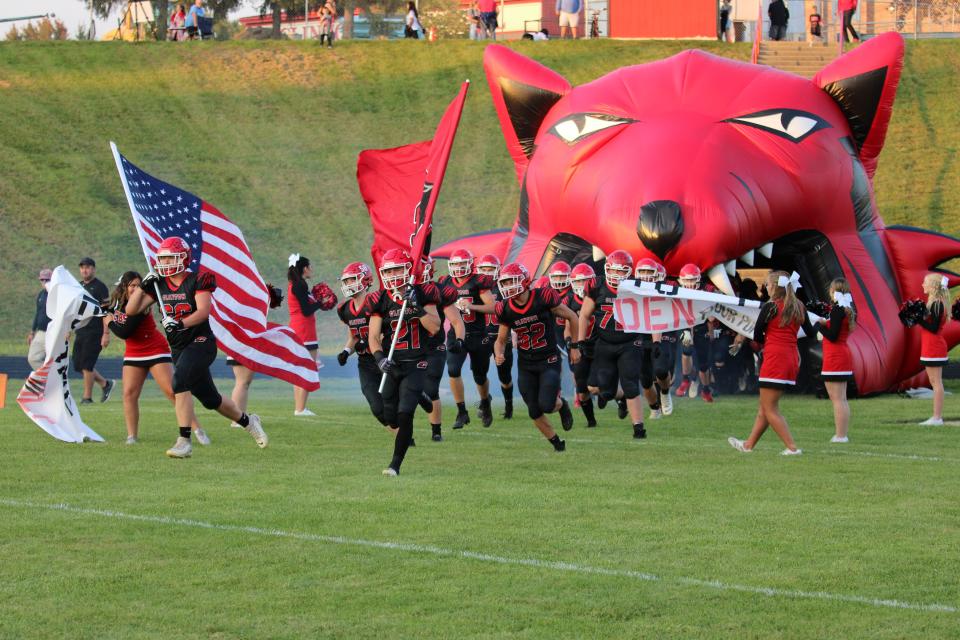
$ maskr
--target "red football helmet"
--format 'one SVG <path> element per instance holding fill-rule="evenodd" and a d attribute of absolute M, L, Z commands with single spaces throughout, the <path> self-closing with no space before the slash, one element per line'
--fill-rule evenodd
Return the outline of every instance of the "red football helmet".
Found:
<path fill-rule="evenodd" d="M 570 286 L 571 267 L 566 261 L 558 261 L 551 266 L 548 272 L 551 287 L 556 290 L 560 291 L 564 290 Z"/>
<path fill-rule="evenodd" d="M 448 260 L 448 272 L 451 277 L 458 278 L 464 278 L 473 274 L 474 256 L 469 250 L 463 249 L 457 249 L 451 255 Z"/>
<path fill-rule="evenodd" d="M 159 245 L 155 253 L 155 266 L 157 274 L 164 277 L 174 276 L 187 270 L 191 262 L 192 254 L 189 244 L 183 238 L 172 236 L 163 240 Z M 161 262 L 162 257 L 168 259 L 166 262 Z"/>
<path fill-rule="evenodd" d="M 501 261 L 495 254 L 484 254 L 476 263 L 476 271 L 478 274 L 491 276 L 495 279 L 497 278 L 501 267 Z"/>
<path fill-rule="evenodd" d="M 345 298 L 350 298 L 359 293 L 367 290 L 373 284 L 373 275 L 369 266 L 361 262 L 354 262 L 347 265 L 343 270 L 340 277 L 341 289 Z"/>
<path fill-rule="evenodd" d="M 680 286 L 687 288 L 698 288 L 701 280 L 701 271 L 697 265 L 689 263 L 682 267 L 678 279 Z"/>
<path fill-rule="evenodd" d="M 421 258 L 421 276 L 419 282 L 421 285 L 432 281 L 433 273 L 433 258 L 428 256 Z"/>
<path fill-rule="evenodd" d="M 571 288 L 578 297 L 583 298 L 588 287 L 594 286 L 596 275 L 594 270 L 588 263 L 581 263 L 576 265 L 572 268 L 570 276 Z"/>
<path fill-rule="evenodd" d="M 408 253 L 401 249 L 390 249 L 382 257 L 379 272 L 382 284 L 387 290 L 395 290 L 400 288 L 409 283 L 412 267 L 412 260 Z"/>
<path fill-rule="evenodd" d="M 633 273 L 633 258 L 629 253 L 623 250 L 615 250 L 607 256 L 604 268 L 606 282 L 609 287 L 613 288 L 617 288 L 622 281 L 630 277 Z"/>
<path fill-rule="evenodd" d="M 648 258 L 643 258 L 637 262 L 635 273 L 636 279 L 645 282 L 655 282 L 657 277 L 658 269 L 658 264 L 655 260 Z"/>
<path fill-rule="evenodd" d="M 502 297 L 506 300 L 521 294 L 529 289 L 530 281 L 530 275 L 528 270 L 523 264 L 517 263 L 509 263 L 501 269 L 498 279 L 498 286 Z"/>
<path fill-rule="evenodd" d="M 656 265 L 657 266 L 656 281 L 659 282 L 665 282 L 667 274 L 666 269 L 664 265 L 658 262 Z"/>

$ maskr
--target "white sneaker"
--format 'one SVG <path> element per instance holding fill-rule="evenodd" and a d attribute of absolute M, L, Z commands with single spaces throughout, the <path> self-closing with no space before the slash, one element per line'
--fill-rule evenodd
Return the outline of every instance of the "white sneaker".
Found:
<path fill-rule="evenodd" d="M 166 451 L 166 456 L 173 458 L 189 458 L 192 454 L 192 446 L 190 441 L 188 438 L 178 437 L 173 447 Z"/>
<path fill-rule="evenodd" d="M 649 420 L 657 420 L 661 418 L 662 416 L 662 411 L 659 409 L 653 410 L 655 409 L 651 409 L 648 419 Z"/>
<path fill-rule="evenodd" d="M 249 424 L 245 429 L 254 439 L 260 448 L 264 448 L 268 446 L 269 439 L 267 435 L 263 430 L 259 416 L 255 414 L 248 414 Z"/>
<path fill-rule="evenodd" d="M 927 420 L 919 423 L 919 426 L 943 426 L 944 422 L 943 422 L 942 418 L 934 418 L 932 417 Z"/>
<path fill-rule="evenodd" d="M 193 435 L 197 440 L 200 445 L 207 446 L 211 444 L 211 441 L 209 437 L 201 427 L 193 432 Z"/>
<path fill-rule="evenodd" d="M 126 440 L 126 445 L 133 445 L 138 444 L 138 438 L 135 436 L 128 436 Z"/>
<path fill-rule="evenodd" d="M 317 415 L 309 409 L 305 409 L 301 411 L 295 411 L 294 414 L 295 417 L 313 417 Z"/>
<path fill-rule="evenodd" d="M 792 450 L 788 449 L 784 449 L 781 453 L 782 456 L 788 456 L 801 455 L 803 450 L 799 449 Z"/>
<path fill-rule="evenodd" d="M 849 441 L 848 437 L 833 436 L 830 441 L 832 443 L 848 443 Z"/>
<path fill-rule="evenodd" d="M 382 471 L 382 475 L 390 477 L 394 477 L 398 476 L 398 472 L 394 469 L 392 467 L 388 467 Z"/>
<path fill-rule="evenodd" d="M 662 414 L 669 417 L 673 412 L 672 396 L 670 391 L 668 389 L 665 393 L 661 393 L 660 396 Z"/>
<path fill-rule="evenodd" d="M 752 449 L 746 449 L 744 441 L 737 439 L 733 437 L 729 437 L 728 442 L 732 447 L 738 451 L 745 453 L 748 453 L 752 452 Z"/>
<path fill-rule="evenodd" d="M 688 398 L 693 398 L 697 397 L 700 385 L 699 380 L 695 380 L 691 382 L 688 393 Z"/>

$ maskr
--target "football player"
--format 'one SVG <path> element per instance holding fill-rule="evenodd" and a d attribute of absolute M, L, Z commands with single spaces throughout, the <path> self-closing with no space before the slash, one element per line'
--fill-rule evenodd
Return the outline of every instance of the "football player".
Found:
<path fill-rule="evenodd" d="M 268 438 L 257 415 L 241 411 L 233 401 L 220 395 L 212 379 L 210 368 L 217 356 L 217 345 L 208 321 L 213 292 L 216 288 L 215 276 L 208 272 L 195 273 L 189 270 L 192 254 L 189 244 L 180 237 L 172 236 L 163 240 L 156 250 L 155 269 L 142 278 L 139 289 L 133 292 L 126 306 L 126 314 L 131 315 L 142 314 L 156 299 L 158 289 L 164 317 L 162 321 L 174 362 L 173 388 L 175 396 L 175 411 L 179 428 L 179 435 L 173 447 L 166 451 L 166 455 L 173 458 L 186 458 L 192 456 L 191 425 L 194 419 L 193 398 L 198 399 L 206 409 L 215 411 L 242 426 L 254 439 L 260 448 L 268 446 Z"/>
<path fill-rule="evenodd" d="M 627 409 L 633 424 L 633 437 L 639 439 L 646 438 L 640 389 L 642 338 L 625 332 L 614 316 L 614 307 L 620 283 L 633 275 L 633 257 L 625 250 L 615 250 L 607 256 L 604 267 L 605 281 L 588 289 L 580 311 L 578 342 L 586 340 L 586 330 L 592 316 L 595 322 L 594 329 L 598 335 L 594 353 L 594 366 L 597 370 L 596 376 L 601 400 L 608 401 L 616 397 L 618 381 L 624 396 Z"/>
<path fill-rule="evenodd" d="M 398 426 L 393 456 L 389 465 L 382 473 L 388 476 L 397 476 L 412 438 L 414 413 L 422 398 L 428 365 L 427 356 L 431 348 L 430 337 L 441 329 L 436 296 L 419 285 L 410 285 L 413 265 L 410 255 L 400 249 L 391 249 L 382 256 L 380 274 L 384 289 L 370 294 L 368 301 L 371 316 L 368 335 L 369 347 L 380 370 L 387 378 L 382 392 L 386 423 Z M 394 345 L 392 354 L 384 354 L 384 348 L 389 349 Z M 394 333 L 398 338 L 393 342 Z"/>
<path fill-rule="evenodd" d="M 495 305 L 500 327 L 494 349 L 496 362 L 503 362 L 505 346 L 509 342 L 511 329 L 517 336 L 518 383 L 521 395 L 528 409 L 528 414 L 536 426 L 558 452 L 565 450 L 565 442 L 556 434 L 546 414 L 559 412 L 562 427 L 566 432 L 573 427 L 573 416 L 568 403 L 561 395 L 561 357 L 554 329 L 556 318 L 563 318 L 572 333 L 578 332 L 578 320 L 575 314 L 561 302 L 558 293 L 551 288 L 531 289 L 529 272 L 521 263 L 512 263 L 503 267 L 498 279 L 498 286 L 503 300 Z M 579 361 L 579 345 L 573 342 L 570 348 L 571 360 L 575 363 Z"/>
<path fill-rule="evenodd" d="M 456 354 L 448 349 L 447 366 L 451 389 L 458 410 L 453 429 L 460 429 L 471 422 L 465 404 L 464 386 L 461 376 L 463 364 L 469 354 L 472 375 L 480 397 L 478 413 L 484 427 L 490 427 L 493 421 L 488 375 L 492 351 L 492 341 L 486 331 L 486 314 L 494 312 L 495 299 L 492 290 L 497 284 L 489 277 L 474 273 L 474 256 L 469 250 L 459 249 L 453 252 L 448 260 L 448 275 L 440 280 L 439 285 L 450 286 L 457 291 L 458 298 L 456 304 L 465 325 L 465 351 Z M 447 334 L 448 345 L 456 337 L 451 327 Z"/>
<path fill-rule="evenodd" d="M 511 419 L 513 414 L 513 382 L 512 378 L 513 358 L 513 351 L 512 342 L 508 341 L 505 347 L 503 363 L 496 365 L 499 382 L 504 399 L 504 411 L 502 415 L 502 419 Z M 501 266 L 499 258 L 493 254 L 486 254 L 477 261 L 476 270 L 478 274 L 491 277 L 495 282 L 498 277 Z M 495 341 L 499 331 L 499 322 L 495 315 L 491 313 L 486 316 L 487 321 L 486 325 L 489 338 Z M 498 288 L 492 290 L 496 302 L 503 300 Z"/>
<path fill-rule="evenodd" d="M 589 379 L 592 366 L 596 336 L 594 329 L 594 320 L 592 316 L 588 319 L 588 325 L 585 330 L 585 338 L 580 344 L 580 359 L 572 368 L 580 407 L 586 418 L 588 428 L 596 427 L 593 399 L 589 387 Z M 571 271 L 571 285 L 572 293 L 569 306 L 574 313 L 579 315 L 587 290 L 595 284 L 595 271 L 588 263 L 582 263 L 574 266 Z"/>
<path fill-rule="evenodd" d="M 640 378 L 642 391 L 650 409 L 649 420 L 655 420 L 662 416 L 659 389 L 655 388 L 654 377 L 654 361 L 661 356 L 661 333 L 642 335 L 643 343 L 641 354 L 641 373 Z M 655 260 L 648 258 L 638 260 L 635 271 L 635 277 L 638 282 L 656 283 L 662 266 Z"/>
<path fill-rule="evenodd" d="M 710 383 L 710 369 L 713 361 L 711 353 L 713 331 L 719 323 L 711 317 L 705 322 L 684 331 L 682 335 L 682 372 L 684 378 L 677 390 L 678 396 L 685 396 L 689 391 L 691 398 L 697 394 L 696 381 L 693 374 L 695 358 L 699 381 L 699 392 L 704 402 L 713 403 L 713 398 Z M 678 283 L 682 288 L 701 289 L 701 272 L 697 265 L 690 263 L 683 266 L 678 277 Z"/>

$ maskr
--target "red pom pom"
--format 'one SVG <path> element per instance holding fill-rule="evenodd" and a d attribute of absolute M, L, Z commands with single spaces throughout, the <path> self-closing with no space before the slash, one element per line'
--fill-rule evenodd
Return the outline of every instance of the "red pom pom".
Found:
<path fill-rule="evenodd" d="M 333 290 L 324 282 L 319 282 L 314 285 L 311 292 L 314 298 L 320 305 L 321 310 L 329 310 L 334 308 L 338 302 L 337 297 Z"/>

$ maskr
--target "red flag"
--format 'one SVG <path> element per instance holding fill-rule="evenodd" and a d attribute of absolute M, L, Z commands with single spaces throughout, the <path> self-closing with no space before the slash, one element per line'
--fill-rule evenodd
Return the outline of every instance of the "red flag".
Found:
<path fill-rule="evenodd" d="M 416 274 L 420 273 L 420 257 L 429 254 L 433 214 L 456 133 L 469 85 L 467 80 L 446 110 L 437 128 L 433 139 L 391 149 L 362 151 L 358 159 L 357 175 L 360 191 L 369 210 L 374 231 L 374 242 L 371 252 L 375 265 L 379 265 L 380 257 L 391 248 L 407 249 L 413 259 L 413 267 Z"/>

